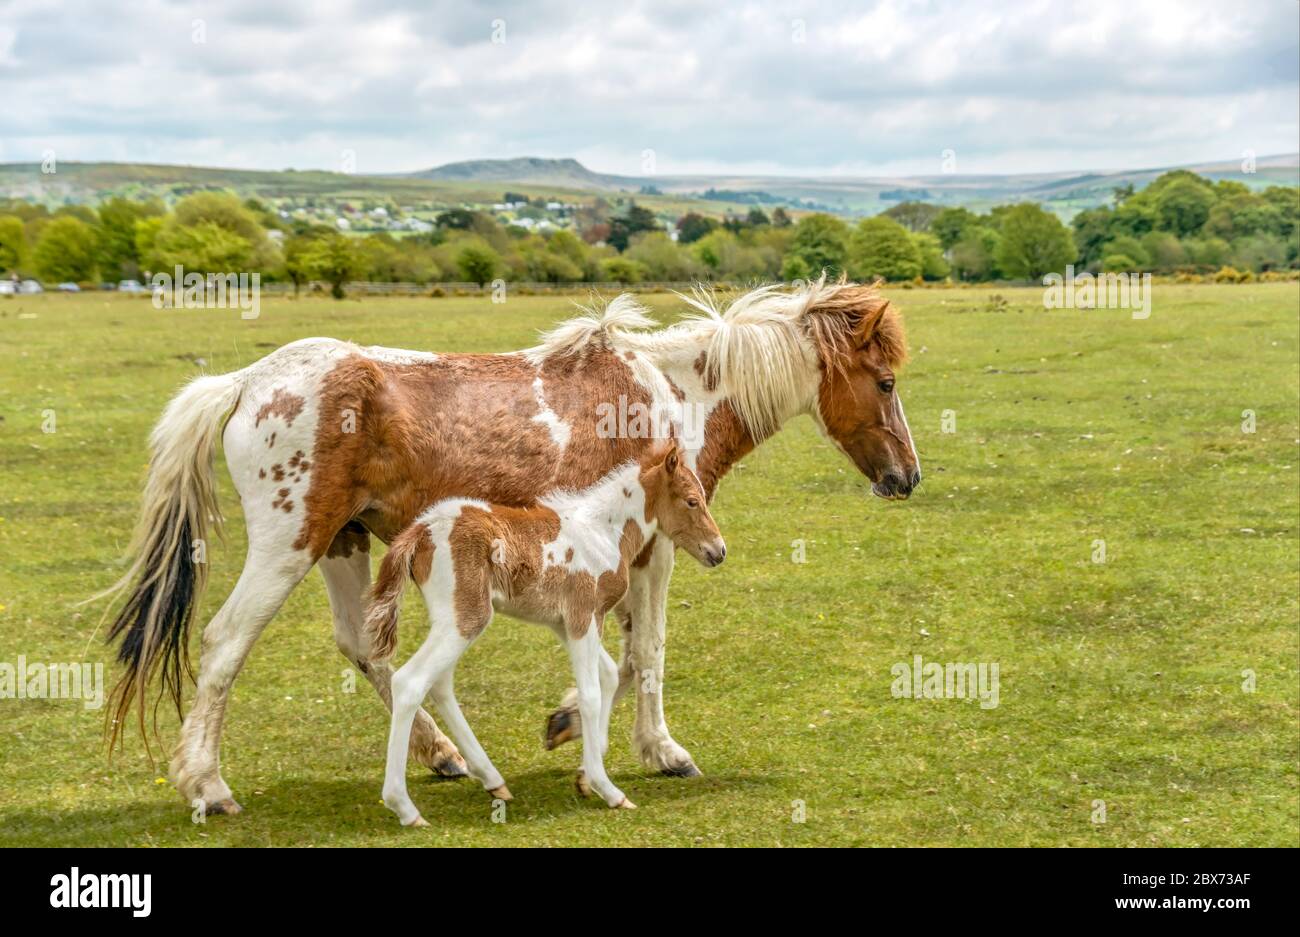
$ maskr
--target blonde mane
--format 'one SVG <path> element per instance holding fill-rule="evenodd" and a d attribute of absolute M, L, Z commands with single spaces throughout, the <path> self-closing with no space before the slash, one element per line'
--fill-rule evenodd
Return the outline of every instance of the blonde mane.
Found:
<path fill-rule="evenodd" d="M 585 307 L 586 315 L 565 322 L 545 334 L 539 346 L 526 352 L 535 363 L 552 355 L 576 354 L 597 343 L 614 351 L 641 351 L 652 355 L 699 349 L 704 353 L 703 365 L 707 383 L 720 388 L 751 435 L 760 440 L 778 429 L 782 421 L 806 406 L 820 368 L 843 371 L 850 356 L 869 340 L 877 342 L 890 366 L 899 366 L 907 357 L 901 318 L 875 285 L 854 284 L 843 278 L 828 282 L 825 276 L 791 290 L 779 284 L 750 289 L 724 305 L 712 291 L 698 285 L 690 295 L 678 294 L 694 311 L 670 327 L 649 331 L 655 324 L 638 301 L 627 293 L 614 298 L 601 312 L 596 306 Z"/>

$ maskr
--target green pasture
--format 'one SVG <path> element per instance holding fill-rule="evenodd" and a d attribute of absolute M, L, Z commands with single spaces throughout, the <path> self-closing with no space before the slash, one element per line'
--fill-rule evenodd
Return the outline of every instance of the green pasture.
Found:
<path fill-rule="evenodd" d="M 726 565 L 706 573 L 683 558 L 671 589 L 666 698 L 669 725 L 704 773 L 690 781 L 649 774 L 630 752 L 631 698 L 613 714 L 610 774 L 642 809 L 614 812 L 573 792 L 579 749 L 542 750 L 543 722 L 569 683 L 565 653 L 547 631 L 500 617 L 460 665 L 459 700 L 516 797 L 499 823 L 486 794 L 470 781 L 435 781 L 413 765 L 411 793 L 431 828 L 404 830 L 379 801 L 388 720 L 380 702 L 334 647 L 325 589 L 314 572 L 266 631 L 234 689 L 223 750 L 224 774 L 246 812 L 197 823 L 135 735 L 112 761 L 101 743 L 102 715 L 77 700 L 0 699 L 0 845 L 405 845 L 1295 846 L 1300 840 L 1300 542 L 1300 286 L 1284 283 L 1241 286 L 1156 285 L 1149 319 L 1119 311 L 1043 310 L 1039 290 L 894 290 L 908 324 L 913 360 L 898 380 L 926 476 L 909 502 L 883 503 L 805 417 L 795 420 L 726 478 L 713 507 L 731 548 Z M 114 580 L 135 517 L 150 424 L 186 377 L 243 366 L 286 342 L 315 334 L 420 349 L 480 352 L 520 348 L 569 309 L 563 297 L 435 298 L 266 300 L 254 322 L 229 311 L 155 310 L 147 299 L 89 294 L 0 298 L 0 663 L 103 661 L 110 685 L 116 672 L 94 608 L 73 605 Z M 998 665 L 998 706 L 970 699 L 895 698 L 891 667 L 932 662 Z M 204 621 L 225 597 L 242 565 L 243 525 L 221 466 L 230 542 L 213 550 Z M 401 654 L 413 648 L 423 608 L 409 597 Z M 673 296 L 649 298 L 664 322 L 681 308 Z M 177 722 L 164 714 L 159 729 L 164 747 L 174 742 Z"/>

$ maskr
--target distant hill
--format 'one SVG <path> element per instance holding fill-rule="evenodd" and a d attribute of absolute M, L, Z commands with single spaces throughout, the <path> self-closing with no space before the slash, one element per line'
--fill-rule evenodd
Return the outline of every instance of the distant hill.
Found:
<path fill-rule="evenodd" d="M 1255 173 L 1243 173 L 1239 160 L 1120 171 L 981 175 L 944 174 L 886 177 L 826 177 L 703 175 L 626 176 L 594 172 L 575 159 L 519 158 L 456 162 L 413 173 L 374 175 L 347 174 L 312 170 L 240 170 L 170 165 L 60 162 L 55 174 L 43 174 L 39 164 L 0 164 L 0 195 L 56 205 L 99 202 L 111 196 L 158 197 L 170 202 L 200 189 L 227 189 L 243 196 L 273 200 L 322 201 L 338 204 L 384 200 L 429 211 L 465 206 L 482 206 L 501 201 L 507 187 L 529 195 L 575 202 L 600 196 L 616 202 L 630 198 L 669 218 L 693 210 L 717 216 L 758 205 L 768 212 L 778 204 L 799 211 L 826 211 L 850 217 L 874 215 L 908 198 L 983 212 L 996 204 L 1035 201 L 1067 220 L 1079 211 L 1109 202 L 1115 187 L 1128 184 L 1139 190 L 1171 168 L 1188 168 L 1212 179 L 1234 179 L 1254 188 L 1300 184 L 1300 153 L 1257 158 Z"/>
<path fill-rule="evenodd" d="M 643 181 L 628 177 L 595 173 L 573 158 L 551 159 L 532 157 L 522 157 L 509 159 L 487 159 L 449 163 L 431 169 L 400 175 L 410 178 L 453 181 L 496 181 L 526 183 L 587 189 L 604 189 L 639 188 Z"/>

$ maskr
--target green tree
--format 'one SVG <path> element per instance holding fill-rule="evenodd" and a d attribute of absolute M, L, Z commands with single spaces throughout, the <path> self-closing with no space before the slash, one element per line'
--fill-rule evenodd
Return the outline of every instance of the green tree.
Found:
<path fill-rule="evenodd" d="M 771 222 L 773 227 L 781 228 L 790 227 L 792 224 L 792 220 L 784 207 L 778 206 L 773 212 Z"/>
<path fill-rule="evenodd" d="M 481 241 L 471 240 L 462 245 L 454 256 L 457 268 L 464 279 L 482 286 L 495 278 L 502 264 L 501 256 L 487 244 Z"/>
<path fill-rule="evenodd" d="M 991 228 L 973 224 L 965 230 L 960 240 L 950 250 L 952 270 L 960 279 L 970 281 L 980 281 L 990 279 L 995 275 L 995 259 L 999 237 L 996 231 Z"/>
<path fill-rule="evenodd" d="M 938 238 L 940 245 L 946 250 L 952 248 L 961 238 L 967 228 L 977 223 L 977 216 L 964 208 L 943 208 L 929 224 L 929 232 Z"/>
<path fill-rule="evenodd" d="M 635 284 L 641 282 L 645 279 L 647 270 L 644 265 L 626 256 L 605 258 L 600 263 L 601 278 L 607 282 L 616 282 L 622 284 Z"/>
<path fill-rule="evenodd" d="M 0 274 L 20 268 L 25 261 L 27 252 L 25 232 L 22 219 L 13 215 L 0 216 Z"/>
<path fill-rule="evenodd" d="M 918 201 L 905 201 L 893 206 L 881 214 L 885 217 L 894 220 L 911 232 L 928 232 L 932 223 L 943 210 L 940 206 Z"/>
<path fill-rule="evenodd" d="M 862 220 L 853 232 L 848 246 L 848 271 L 855 279 L 868 280 L 879 277 L 894 281 L 910 280 L 922 274 L 922 255 L 907 229 L 896 221 L 883 215 Z"/>
<path fill-rule="evenodd" d="M 678 244 L 689 244 L 699 240 L 714 230 L 717 226 L 717 221 L 695 212 L 688 212 L 679 219 L 676 226 L 678 233 Z"/>
<path fill-rule="evenodd" d="M 612 218 L 610 222 L 610 232 L 605 241 L 621 253 L 627 248 L 632 237 L 641 232 L 655 230 L 659 227 L 657 220 L 651 211 L 632 202 L 625 215 Z"/>
<path fill-rule="evenodd" d="M 934 235 L 928 233 L 920 232 L 912 235 L 912 240 L 916 247 L 920 257 L 921 265 L 921 276 L 927 280 L 941 280 L 949 276 L 951 269 L 949 264 L 945 258 L 940 243 Z"/>
<path fill-rule="evenodd" d="M 95 278 L 98 245 L 95 231 L 90 225 L 73 216 L 62 216 L 54 219 L 44 227 L 33 253 L 33 260 L 37 273 L 47 281 L 83 281 Z"/>
<path fill-rule="evenodd" d="M 624 256 L 642 265 L 646 269 L 645 278 L 658 281 L 677 282 L 692 280 L 702 273 L 701 266 L 688 250 L 671 240 L 665 232 L 657 231 L 642 234 L 633 240 Z"/>
<path fill-rule="evenodd" d="M 154 234 L 150 253 L 142 256 L 141 262 L 155 269 L 182 266 L 189 272 L 224 273 L 239 271 L 265 271 L 278 267 L 281 261 L 278 250 L 271 242 L 255 215 L 233 194 L 219 192 L 201 192 L 183 198 Z"/>
<path fill-rule="evenodd" d="M 353 240 L 339 233 L 332 233 L 315 240 L 306 250 L 306 262 L 313 276 L 331 284 L 331 295 L 338 299 L 345 298 L 344 284 L 361 276 L 365 273 L 363 257 Z"/>
<path fill-rule="evenodd" d="M 311 250 L 320 234 L 296 233 L 287 238 L 284 245 L 284 266 L 285 274 L 293 284 L 295 298 L 299 296 L 300 287 L 311 279 L 314 271 Z"/>
<path fill-rule="evenodd" d="M 788 251 L 783 274 L 788 279 L 817 277 L 824 270 L 833 277 L 845 269 L 848 256 L 849 229 L 843 221 L 829 214 L 819 213 L 806 216 L 798 223 Z M 789 269 L 804 271 L 798 277 L 792 277 L 787 273 Z M 795 265 L 790 265 L 790 257 L 798 258 Z"/>
<path fill-rule="evenodd" d="M 1070 232 L 1055 215 L 1035 204 L 1023 203 L 1014 206 L 1003 215 L 996 257 L 997 265 L 1005 275 L 1018 279 L 1037 279 L 1050 272 L 1060 272 L 1076 258 L 1076 251 Z"/>
<path fill-rule="evenodd" d="M 160 201 L 135 202 L 117 196 L 100 205 L 98 210 L 99 266 L 103 275 L 114 279 L 129 278 L 135 279 L 140 276 L 140 256 L 137 249 L 136 226 L 141 219 L 160 216 L 166 212 Z"/>
<path fill-rule="evenodd" d="M 1215 200 L 1213 192 L 1204 182 L 1181 178 L 1161 188 L 1155 196 L 1158 225 L 1162 230 L 1168 230 L 1181 237 L 1195 233 L 1205 224 Z"/>

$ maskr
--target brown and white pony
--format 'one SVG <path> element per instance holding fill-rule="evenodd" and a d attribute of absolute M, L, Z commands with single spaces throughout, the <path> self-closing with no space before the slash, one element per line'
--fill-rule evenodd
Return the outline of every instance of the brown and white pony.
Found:
<path fill-rule="evenodd" d="M 392 712 L 383 800 L 405 825 L 427 826 L 407 792 L 406 771 L 412 723 L 426 696 L 430 696 L 464 756 L 469 773 L 495 798 L 511 800 L 511 794 L 460 710 L 454 691 L 454 670 L 461 656 L 488 626 L 495 610 L 551 628 L 568 650 L 585 732 L 578 787 L 585 794 L 594 790 L 612 808 L 636 807 L 604 772 L 608 722 L 618 682 L 618 668 L 601 643 L 604 618 L 627 593 L 631 564 L 651 537 L 662 534 L 706 566 L 718 566 L 727 552 L 697 476 L 682 460 L 674 440 L 614 469 L 585 491 L 554 491 L 529 506 L 491 504 L 477 499 L 449 498 L 438 502 L 395 538 L 382 563 L 365 625 L 374 661 L 388 660 L 395 644 L 399 603 L 408 577 L 416 581 L 424 596 L 430 624 L 427 639 L 391 679 Z"/>
<path fill-rule="evenodd" d="M 294 342 L 237 372 L 194 379 L 170 402 L 151 437 L 152 455 L 130 568 L 116 588 L 128 595 L 109 636 L 123 638 L 118 657 L 127 668 L 114 693 L 112 737 L 118 736 L 134 702 L 144 730 L 146 685 L 161 671 L 160 687 L 180 712 L 189 628 L 206 571 L 198 546 L 220 522 L 212 460 L 219 435 L 246 520 L 248 552 L 237 586 L 204 630 L 196 693 L 171 761 L 170 774 L 184 797 L 213 814 L 240 810 L 219 771 L 219 745 L 229 691 L 252 646 L 291 590 L 317 565 L 326 579 L 337 644 L 390 707 L 391 665 L 373 660 L 363 629 L 363 600 L 370 581 L 370 536 L 389 542 L 429 506 L 449 496 L 525 505 L 556 489 L 582 489 L 655 443 L 642 420 L 624 420 L 625 414 L 651 413 L 650 426 L 676 435 L 709 496 L 731 466 L 797 414 L 807 413 L 886 499 L 906 498 L 920 479 L 918 460 L 895 385 L 895 369 L 906 356 L 901 317 L 872 286 L 821 280 L 793 290 L 765 286 L 742 295 L 723 310 L 702 294 L 691 300 L 694 316 L 658 330 L 629 296 L 617 297 L 605 310 L 562 324 L 529 351 L 492 355 L 442 354 L 367 347 L 321 337 Z M 634 561 L 627 594 L 614 610 L 623 637 L 618 693 L 636 687 L 634 747 L 645 765 L 679 777 L 699 774 L 689 754 L 670 735 L 664 719 L 663 687 L 666 604 L 674 547 L 656 536 Z M 445 776 L 466 773 L 460 753 L 421 708 L 411 733 L 412 752 L 419 762 Z M 581 724 L 571 691 L 547 725 L 551 745 L 579 736 Z"/>

